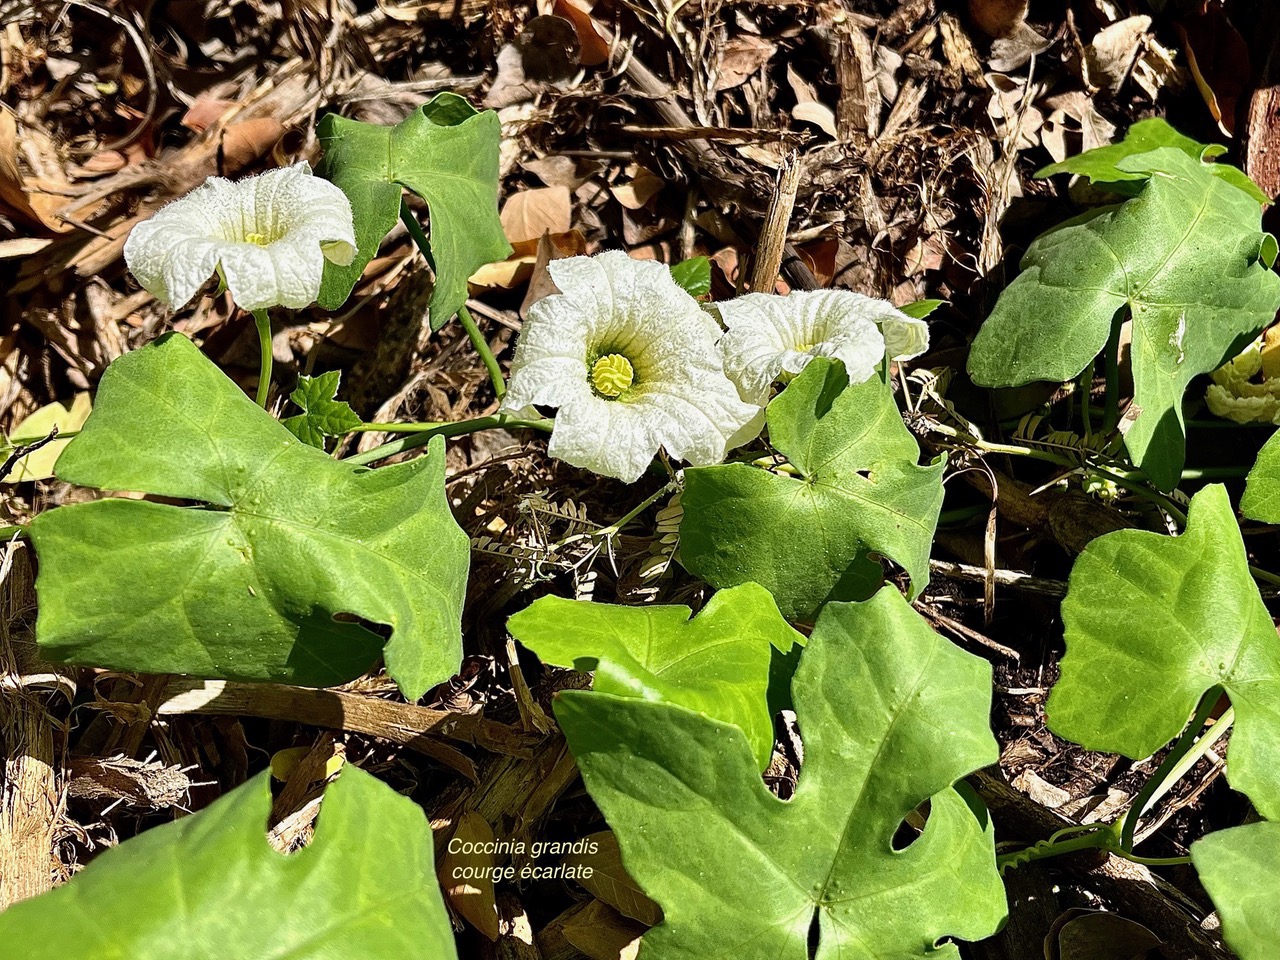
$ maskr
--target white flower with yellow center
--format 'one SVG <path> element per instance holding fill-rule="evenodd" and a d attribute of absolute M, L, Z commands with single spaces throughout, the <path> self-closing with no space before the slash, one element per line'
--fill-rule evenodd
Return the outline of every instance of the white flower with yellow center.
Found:
<path fill-rule="evenodd" d="M 312 303 L 318 295 L 326 259 L 343 266 L 352 262 L 356 251 L 351 205 L 343 191 L 328 181 L 312 175 L 310 166 L 304 162 L 234 182 L 213 176 L 186 196 L 166 205 L 148 220 L 134 226 L 123 248 L 128 267 L 147 292 L 176 308 L 185 305 L 215 272 L 225 283 L 237 305 L 250 312 L 277 305 L 298 309 Z"/>
<path fill-rule="evenodd" d="M 516 348 L 503 410 L 514 413 L 534 404 L 558 408 L 549 447 L 550 456 L 629 483 L 640 477 L 661 446 L 673 457 L 699 466 L 723 461 L 730 439 L 759 412 L 758 406 L 743 402 L 725 372 L 718 344 L 721 328 L 673 279 L 663 263 L 635 260 L 616 250 L 593 257 L 576 257 L 551 262 L 548 269 L 561 294 L 546 297 L 531 307 Z"/>
<path fill-rule="evenodd" d="M 773 381 L 797 376 L 814 357 L 833 357 L 843 362 L 851 384 L 869 380 L 886 356 L 892 360 L 906 360 L 924 353 L 929 343 L 927 324 L 910 317 L 887 302 L 844 290 L 795 291 L 787 295 L 750 294 L 717 305 L 728 331 L 722 340 L 727 374 L 737 385 L 744 400 L 762 404 L 767 401 Z"/>

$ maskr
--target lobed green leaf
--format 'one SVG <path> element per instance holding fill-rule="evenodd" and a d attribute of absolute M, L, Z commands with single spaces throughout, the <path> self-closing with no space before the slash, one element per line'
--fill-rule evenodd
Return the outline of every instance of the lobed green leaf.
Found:
<path fill-rule="evenodd" d="M 1246 794 L 1265 817 L 1280 816 L 1280 639 L 1248 569 L 1244 545 L 1224 486 L 1206 486 L 1191 500 L 1187 530 L 1178 538 L 1132 529 L 1107 534 L 1092 541 L 1076 560 L 1062 607 L 1067 652 L 1047 706 L 1048 725 L 1055 733 L 1091 749 L 1140 758 L 1149 756 L 1180 734 L 1203 695 L 1220 685 L 1232 700 L 1237 716 L 1229 750 L 1227 775 L 1232 787 Z"/>
<path fill-rule="evenodd" d="M 327 263 L 318 303 L 330 311 L 342 305 L 399 216 L 403 187 L 426 199 L 430 212 L 429 239 L 436 281 L 429 303 L 431 329 L 438 330 L 466 303 L 468 278 L 482 265 L 505 259 L 511 252 L 497 212 L 499 121 L 494 111 L 476 112 L 464 98 L 445 92 L 418 108 L 394 128 L 365 123 L 330 114 L 321 119 L 317 132 L 325 154 L 317 172 L 339 186 L 352 202 L 358 254 L 348 267 Z"/>
<path fill-rule="evenodd" d="M 1119 169 L 1149 177 L 1134 200 L 1075 219 L 1041 236 L 1031 245 L 1021 264 L 1023 272 L 1004 290 L 972 346 L 967 368 L 976 384 L 991 387 L 1019 386 L 1037 380 L 1060 382 L 1075 378 L 1102 350 L 1114 324 L 1131 314 L 1134 406 L 1124 441 L 1133 459 L 1162 489 L 1172 489 L 1179 480 L 1184 460 L 1185 428 L 1181 399 L 1192 378 L 1218 368 L 1271 321 L 1280 307 L 1280 278 L 1272 270 L 1276 241 L 1260 229 L 1260 208 L 1255 201 L 1176 148 L 1166 147 L 1118 160 Z"/>
<path fill-rule="evenodd" d="M 264 772 L 196 814 L 151 829 L 98 856 L 66 885 L 0 912 L 0 960 L 173 960 L 230 957 L 270 960 L 335 960 L 357 956 L 371 960 L 400 960 L 407 956 L 456 960 L 453 935 L 435 876 L 431 831 L 421 807 L 350 764 L 326 790 L 314 837 L 305 849 L 282 857 L 267 844 L 265 830 L 272 803 L 269 774 Z"/>
<path fill-rule="evenodd" d="M 934 947 L 945 936 L 976 940 L 993 933 L 1006 913 L 1004 891 L 996 871 L 992 832 L 952 787 L 959 778 L 998 759 L 998 749 L 989 729 L 990 665 L 950 645 L 928 627 L 896 590 L 887 587 L 867 603 L 830 603 L 822 612 L 794 680 L 794 701 L 806 751 L 795 797 L 781 802 L 761 782 L 754 753 L 740 729 L 674 704 L 583 691 L 560 693 L 554 709 L 590 791 L 617 835 L 627 871 L 662 908 L 665 920 L 645 935 L 641 953 L 650 960 L 764 957 L 829 960 L 848 956 L 959 958 L 955 944 Z M 931 810 L 923 833 L 904 850 L 894 850 L 894 836 L 907 814 L 928 798 Z M 816 919 L 817 954 L 809 951 Z"/>
<path fill-rule="evenodd" d="M 193 508 L 142 500 L 108 499 L 47 510 L 29 528 L 39 559 L 37 640 L 49 659 L 148 673 L 182 673 L 205 677 L 325 685 L 347 682 L 370 668 L 384 640 L 356 620 L 392 628 L 384 653 L 389 671 L 411 701 L 455 672 L 461 660 L 460 618 L 469 561 L 469 540 L 453 520 L 444 492 L 444 448 L 438 437 L 423 458 L 376 470 L 346 465 L 299 441 L 248 397 L 182 335 L 168 335 L 113 362 L 101 381 L 96 408 L 58 461 L 58 477 L 81 486 L 145 493 L 203 504 Z"/>
<path fill-rule="evenodd" d="M 1262 206 L 1272 201 L 1241 169 L 1228 164 L 1209 162 L 1227 151 L 1227 147 L 1216 144 L 1203 144 L 1181 134 L 1163 119 L 1157 117 L 1142 120 L 1130 126 L 1122 142 L 1095 148 L 1040 169 L 1035 175 L 1042 178 L 1064 173 L 1084 176 L 1093 183 L 1112 192 L 1130 196 L 1136 195 L 1150 175 L 1149 171 L 1129 169 L 1121 166 L 1122 160 L 1164 148 L 1174 148 L 1191 158 L 1204 164 L 1209 173 L 1245 193 Z"/>
<path fill-rule="evenodd" d="M 942 500 L 942 461 L 919 467 L 919 447 L 903 423 L 889 388 L 877 379 L 849 387 L 842 363 L 816 358 L 767 408 L 770 440 L 799 473 L 788 477 L 742 463 L 686 469 L 680 561 L 691 572 L 719 588 L 754 581 L 771 590 L 785 618 L 807 618 L 826 600 L 860 599 L 872 593 L 882 577 L 879 565 L 868 558 L 872 551 L 901 565 L 911 577 L 913 595 L 927 583 L 929 554 Z"/>
<path fill-rule="evenodd" d="M 508 631 L 546 663 L 596 672 L 593 688 L 597 693 L 677 704 L 740 727 L 748 739 L 760 770 L 769 765 L 774 741 L 773 722 L 767 699 L 773 650 L 786 654 L 805 639 L 783 620 L 770 593 L 754 583 L 719 591 L 692 620 L 689 607 L 677 605 L 634 607 L 567 600 L 553 596 L 543 597 L 508 620 Z"/>

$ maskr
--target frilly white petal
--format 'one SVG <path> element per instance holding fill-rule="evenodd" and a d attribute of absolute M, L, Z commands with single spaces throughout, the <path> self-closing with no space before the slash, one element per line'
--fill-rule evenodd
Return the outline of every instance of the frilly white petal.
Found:
<path fill-rule="evenodd" d="M 922 353 L 929 346 L 927 325 L 898 311 L 890 303 L 847 291 L 826 290 L 794 292 L 784 297 L 753 293 L 718 305 L 728 331 L 722 340 L 726 370 L 744 399 L 761 404 L 767 400 L 772 383 L 783 374 L 798 375 L 814 356 L 836 357 L 844 363 L 851 384 L 868 380 L 886 355 L 891 359 L 908 359 Z"/>
<path fill-rule="evenodd" d="M 718 344 L 721 329 L 677 283 L 662 263 L 634 260 L 620 251 L 551 262 L 548 270 L 561 293 L 544 298 L 530 309 L 513 361 L 504 410 L 513 411 L 533 403 L 559 408 L 549 447 L 551 456 L 604 475 L 632 482 L 643 473 L 661 446 L 673 457 L 697 464 L 716 463 L 724 459 L 730 441 L 759 414 L 759 406 L 743 402 L 725 372 Z M 634 366 L 636 385 L 623 396 L 612 400 L 598 395 L 590 385 L 588 362 L 605 353 L 623 353 Z"/>
<path fill-rule="evenodd" d="M 343 266 L 352 262 L 356 251 L 352 213 L 346 195 L 332 183 L 313 176 L 308 164 L 300 163 L 235 182 L 213 177 L 188 195 L 165 206 L 150 219 L 134 227 L 124 246 L 125 261 L 144 289 L 176 308 L 185 305 L 219 268 L 236 303 L 248 311 L 279 305 L 296 308 L 312 303 L 318 294 L 326 258 Z"/>

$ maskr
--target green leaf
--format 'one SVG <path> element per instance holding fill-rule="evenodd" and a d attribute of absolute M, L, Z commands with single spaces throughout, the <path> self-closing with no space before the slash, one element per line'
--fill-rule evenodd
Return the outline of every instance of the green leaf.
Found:
<path fill-rule="evenodd" d="M 345 268 L 327 262 L 318 304 L 331 311 L 342 305 L 399 216 L 402 186 L 426 200 L 430 210 L 430 245 L 436 278 L 429 305 L 431 329 L 440 329 L 467 300 L 467 278 L 484 264 L 505 259 L 512 252 L 503 232 L 497 212 L 499 121 L 494 111 L 476 112 L 463 98 L 444 92 L 414 111 L 394 128 L 364 123 L 329 114 L 317 125 L 324 156 L 317 172 L 338 185 L 351 200 L 358 251 L 354 262 Z"/>
<path fill-rule="evenodd" d="M 709 257 L 699 256 L 682 261 L 671 267 L 672 280 L 693 297 L 698 298 L 709 295 L 711 288 L 711 270 Z"/>
<path fill-rule="evenodd" d="M 461 659 L 460 619 L 469 559 L 469 540 L 454 522 L 444 494 L 444 444 L 433 442 L 426 457 L 375 470 L 343 464 L 300 442 L 253 402 L 186 338 L 173 334 L 115 360 L 102 378 L 95 411 L 59 460 L 58 477 L 83 486 L 148 493 L 206 504 L 199 509 L 139 500 L 108 499 L 52 509 L 36 517 L 29 529 L 39 556 L 37 641 L 49 659 L 141 672 L 323 685 L 348 681 L 370 668 L 384 641 L 353 619 L 391 627 L 384 653 L 389 671 L 410 701 L 455 672 Z"/>
<path fill-rule="evenodd" d="M 1081 175 L 1112 192 L 1130 196 L 1136 195 L 1151 172 L 1121 168 L 1120 162 L 1128 158 L 1164 148 L 1174 148 L 1194 160 L 1204 163 L 1208 172 L 1247 194 L 1259 204 L 1267 204 L 1272 201 L 1243 171 L 1231 165 L 1208 162 L 1227 151 L 1226 146 L 1203 144 L 1181 134 L 1161 118 L 1149 118 L 1131 125 L 1122 142 L 1093 149 L 1042 168 L 1034 176 L 1042 178 L 1064 173 Z"/>
<path fill-rule="evenodd" d="M 1103 348 L 1113 325 L 1127 309 L 1133 317 L 1132 358 L 1135 403 L 1139 411 L 1124 437 L 1132 459 L 1164 490 L 1177 485 L 1183 464 L 1185 431 L 1181 400 L 1190 379 L 1219 367 L 1273 319 L 1280 304 L 1280 279 L 1271 269 L 1276 240 L 1260 230 L 1259 205 L 1177 149 L 1165 148 L 1118 161 L 1122 169 L 1153 174 L 1137 198 L 1054 229 L 1033 242 L 1022 262 L 1023 272 L 1006 288 L 973 344 L 968 366 L 973 381 L 986 387 L 1020 386 L 1035 380 L 1062 382 L 1074 378 Z"/>
<path fill-rule="evenodd" d="M 1213 833 L 1195 842 L 1190 852 L 1201 881 L 1213 901 L 1221 922 L 1224 939 L 1241 960 L 1273 960 L 1280 937 L 1280 869 L 1280 823 L 1256 823 Z"/>
<path fill-rule="evenodd" d="M 947 301 L 940 299 L 922 299 L 902 306 L 898 308 L 901 312 L 914 319 L 925 319 Z"/>
<path fill-rule="evenodd" d="M 45 439 L 56 428 L 60 434 L 73 433 L 79 430 L 92 410 L 88 392 L 75 395 L 70 410 L 61 403 L 55 402 L 42 407 L 32 413 L 13 429 L 0 450 L 0 459 L 5 459 L 18 448 L 31 445 Z M 72 438 L 54 439 L 16 461 L 0 482 L 13 483 L 51 478 L 54 474 L 54 467 L 59 457 Z"/>
<path fill-rule="evenodd" d="M 1092 750 L 1145 758 L 1180 734 L 1201 698 L 1213 687 L 1221 686 L 1232 700 L 1237 716 L 1229 750 L 1227 774 L 1232 786 L 1246 794 L 1266 817 L 1280 816 L 1280 639 L 1250 574 L 1242 539 L 1224 486 L 1206 486 L 1191 500 L 1187 530 L 1179 537 L 1126 529 L 1094 539 L 1076 560 L 1062 607 L 1067 652 L 1061 663 L 1061 676 L 1046 705 L 1051 730 Z"/>
<path fill-rule="evenodd" d="M 1246 517 L 1266 523 L 1280 523 L 1280 432 L 1275 432 L 1260 450 L 1253 467 L 1247 477 L 1245 490 L 1240 503 L 1241 511 Z"/>
<path fill-rule="evenodd" d="M 347 402 L 336 400 L 341 373 L 335 369 L 316 377 L 300 376 L 298 386 L 291 394 L 290 400 L 303 410 L 302 414 L 281 420 L 282 425 L 304 443 L 324 450 L 326 437 L 340 437 L 358 428 L 363 422 Z"/>
<path fill-rule="evenodd" d="M 756 584 L 747 584 L 717 593 L 692 621 L 690 608 L 681 605 L 634 607 L 567 600 L 552 596 L 543 597 L 508 620 L 508 631 L 546 663 L 596 672 L 593 688 L 598 693 L 678 704 L 739 727 L 746 735 L 761 770 L 769 764 L 774 742 L 772 717 L 766 700 L 773 649 L 785 654 L 806 640 L 783 620 L 770 593 Z"/>
<path fill-rule="evenodd" d="M 816 957 L 959 958 L 955 945 L 933 946 L 944 935 L 976 940 L 994 933 L 1006 911 L 1003 887 L 996 873 L 992 829 L 980 821 L 951 784 L 999 757 L 988 723 L 992 671 L 985 661 L 959 650 L 933 632 L 893 588 L 884 588 L 871 602 L 825 606 L 793 683 L 805 754 L 794 799 L 783 803 L 765 787 L 742 731 L 673 704 L 587 692 L 562 692 L 554 709 L 590 792 L 618 837 L 626 870 L 662 908 L 666 920 L 645 935 L 640 953 L 649 960 L 765 957 L 807 960 L 812 922 L 819 921 Z M 894 835 L 909 812 L 932 798 L 925 831 L 904 850 L 894 850 Z"/>
<path fill-rule="evenodd" d="M 99 855 L 71 881 L 44 895 L 16 904 L 0 915 L 0 957 L 27 960 L 165 960 L 218 957 L 264 960 L 327 960 L 339 957 L 397 960 L 407 957 L 456 958 L 453 936 L 434 873 L 434 852 L 429 825 L 420 807 L 365 772 L 349 765 L 326 790 L 313 840 L 305 849 L 283 857 L 268 845 L 265 833 L 272 800 L 268 773 L 261 774 L 194 815 L 153 828 Z"/>
<path fill-rule="evenodd" d="M 799 473 L 788 477 L 742 463 L 694 468 L 685 471 L 680 557 L 685 568 L 718 588 L 754 581 L 772 591 L 785 618 L 809 617 L 824 601 L 866 597 L 879 578 L 878 566 L 866 560 L 871 551 L 897 562 L 910 575 L 913 595 L 927 583 L 929 554 L 943 496 L 941 459 L 928 467 L 918 466 L 919 448 L 900 417 L 889 388 L 878 380 L 849 386 L 842 363 L 816 358 L 768 407 L 767 420 L 771 441 Z"/>

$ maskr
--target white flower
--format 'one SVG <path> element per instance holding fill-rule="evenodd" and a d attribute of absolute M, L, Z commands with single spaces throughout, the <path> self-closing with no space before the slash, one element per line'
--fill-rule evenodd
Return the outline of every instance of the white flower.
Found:
<path fill-rule="evenodd" d="M 545 297 L 531 307 L 516 349 L 504 410 L 517 411 L 534 404 L 559 408 L 549 446 L 551 456 L 604 475 L 632 482 L 642 474 L 661 446 L 673 457 L 704 466 L 724 459 L 730 438 L 758 413 L 758 406 L 742 402 L 733 383 L 726 377 L 718 344 L 721 328 L 671 277 L 667 267 L 657 262 L 634 260 L 618 250 L 593 257 L 576 257 L 551 262 L 548 269 L 561 294 Z"/>
<path fill-rule="evenodd" d="M 814 357 L 835 357 L 844 363 L 851 384 L 871 379 L 878 364 L 886 357 L 900 361 L 920 355 L 928 348 L 927 324 L 908 316 L 887 302 L 844 290 L 795 291 L 785 296 L 754 293 L 717 305 L 728 329 L 722 341 L 727 373 L 738 386 L 743 399 L 759 404 L 767 401 L 772 383 L 781 376 L 797 376 Z"/>
<path fill-rule="evenodd" d="M 147 291 L 175 308 L 185 305 L 216 271 L 240 308 L 251 311 L 277 305 L 298 309 L 312 303 L 318 295 L 326 258 L 342 266 L 352 263 L 356 250 L 351 205 L 340 187 L 312 175 L 310 166 L 304 162 L 234 182 L 213 176 L 186 196 L 163 207 L 154 216 L 132 228 L 123 250 L 128 268 Z"/>

